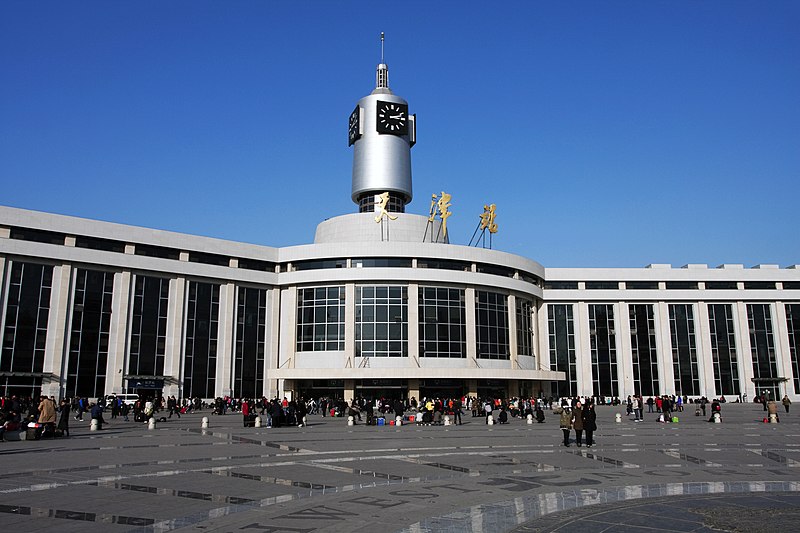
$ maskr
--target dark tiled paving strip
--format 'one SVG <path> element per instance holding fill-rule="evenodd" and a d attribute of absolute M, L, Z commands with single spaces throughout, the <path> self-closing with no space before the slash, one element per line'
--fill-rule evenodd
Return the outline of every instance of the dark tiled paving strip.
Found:
<path fill-rule="evenodd" d="M 676 450 L 658 450 L 658 452 L 663 454 L 669 457 L 671 457 L 694 464 L 706 467 L 721 467 L 722 464 L 715 462 L 710 461 L 689 455 L 680 452 Z"/>
<path fill-rule="evenodd" d="M 100 522 L 110 524 L 115 524 L 133 526 L 146 526 L 154 524 L 156 520 L 151 518 L 147 518 L 117 515 L 101 514 L 83 512 L 58 509 L 51 509 L 35 507 L 8 505 L 0 505 L 0 513 L 5 514 L 10 514 L 34 516 L 41 518 L 48 517 L 48 518 L 94 522 Z"/>
<path fill-rule="evenodd" d="M 621 468 L 640 468 L 640 465 L 619 460 L 599 455 L 596 453 L 585 450 L 575 450 L 571 452 L 574 455 L 597 461 Z"/>

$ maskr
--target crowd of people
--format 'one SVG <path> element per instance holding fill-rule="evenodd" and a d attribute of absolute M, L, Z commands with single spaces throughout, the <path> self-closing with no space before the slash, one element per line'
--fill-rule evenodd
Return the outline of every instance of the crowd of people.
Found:
<path fill-rule="evenodd" d="M 94 401 L 79 397 L 57 401 L 52 397 L 42 396 L 38 399 L 13 396 L 0 398 L 0 440 L 9 431 L 34 430 L 33 438 L 69 437 L 70 418 L 83 422 L 87 413 L 99 429 L 110 422 L 104 418 L 108 414 L 112 422 L 120 416 L 124 422 L 145 422 L 157 416 L 162 421 L 185 414 L 209 409 L 214 416 L 240 412 L 244 427 L 254 427 L 256 416 L 263 416 L 266 427 L 304 426 L 308 415 L 320 415 L 324 417 L 353 417 L 354 423 L 378 424 L 378 418 L 391 419 L 408 416 L 408 420 L 425 425 L 442 425 L 446 415 L 455 426 L 463 424 L 462 416 L 484 419 L 485 423 L 507 424 L 513 418 L 526 419 L 530 417 L 538 423 L 545 423 L 545 411 L 550 410 L 559 417 L 559 424 L 564 433 L 564 445 L 568 447 L 570 434 L 574 430 L 576 444 L 593 446 L 593 434 L 597 427 L 595 406 L 610 405 L 625 405 L 628 416 L 635 422 L 644 421 L 645 412 L 655 414 L 654 420 L 666 423 L 674 421 L 674 416 L 692 404 L 697 416 L 708 416 L 707 410 L 710 406 L 710 423 L 721 414 L 721 407 L 726 401 L 724 396 L 710 401 L 704 397 L 694 398 L 678 395 L 651 396 L 631 395 L 624 401 L 617 397 L 535 398 L 479 398 L 475 396 L 420 398 L 368 398 L 360 396 L 348 402 L 341 398 L 322 397 L 309 399 L 245 398 L 219 397 L 207 403 L 198 398 L 177 400 L 174 396 L 136 399 L 130 402 L 114 394 Z M 779 404 L 764 394 L 753 399 L 754 403 L 762 403 L 765 411 L 777 421 Z M 788 414 L 791 402 L 787 395 L 780 402 Z"/>

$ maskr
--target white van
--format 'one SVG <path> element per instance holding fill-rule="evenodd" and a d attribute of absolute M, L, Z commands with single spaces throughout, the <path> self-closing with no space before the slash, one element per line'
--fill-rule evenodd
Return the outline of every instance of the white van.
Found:
<path fill-rule="evenodd" d="M 110 407 L 112 401 L 115 397 L 119 400 L 126 404 L 133 405 L 139 398 L 139 394 L 118 394 L 114 395 L 110 395 L 106 396 L 106 405 Z"/>

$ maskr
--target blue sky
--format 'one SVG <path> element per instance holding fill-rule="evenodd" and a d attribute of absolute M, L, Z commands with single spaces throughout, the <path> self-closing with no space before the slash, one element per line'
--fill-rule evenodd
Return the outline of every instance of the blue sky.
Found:
<path fill-rule="evenodd" d="M 347 145 L 347 117 L 358 99 L 373 90 L 381 30 L 386 33 L 386 55 L 392 91 L 408 100 L 418 119 L 418 142 L 412 151 L 415 199 L 406 211 L 427 214 L 430 193 L 452 193 L 451 243 L 468 244 L 485 202 L 498 204 L 494 248 L 523 255 L 550 267 L 637 267 L 652 263 L 800 264 L 798 210 L 800 167 L 800 2 L 638 2 L 269 2 L 257 1 L 21 2 L 5 0 L 0 8 L 0 204 L 273 246 L 311 243 L 318 221 L 357 210 L 350 198 L 352 151 Z"/>

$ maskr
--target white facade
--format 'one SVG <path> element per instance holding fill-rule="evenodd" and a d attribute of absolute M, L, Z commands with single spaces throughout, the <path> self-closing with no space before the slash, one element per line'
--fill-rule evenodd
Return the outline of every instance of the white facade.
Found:
<path fill-rule="evenodd" d="M 206 371 L 214 385 L 202 396 L 223 396 L 247 390 L 248 395 L 283 396 L 299 391 L 349 395 L 383 389 L 417 397 L 436 385 L 474 395 L 487 387 L 502 388 L 510 395 L 567 392 L 581 395 L 682 394 L 676 385 L 676 361 L 675 306 L 691 315 L 690 377 L 698 384 L 688 396 L 746 395 L 750 398 L 766 387 L 797 400 L 800 293 L 800 270 L 766 265 L 745 269 L 741 265 L 631 268 L 607 269 L 547 269 L 529 259 L 493 250 L 421 241 L 427 217 L 405 214 L 397 220 L 375 224 L 373 213 L 346 215 L 323 222 L 317 232 L 319 243 L 303 246 L 271 248 L 4 207 L 0 209 L 0 273 L 2 281 L 3 350 L 0 362 L 5 394 L 15 393 L 15 383 L 41 385 L 43 392 L 57 396 L 129 392 L 133 380 L 163 380 L 162 394 L 186 395 L 191 340 L 190 288 L 197 284 L 214 287 L 216 315 L 212 364 Z M 404 353 L 399 356 L 358 356 L 356 293 L 363 287 L 405 287 L 407 315 Z M 464 295 L 464 353 L 459 357 L 431 357 L 421 353 L 420 287 L 453 289 Z M 335 349 L 303 350 L 298 341 L 298 290 L 341 286 L 343 296 L 343 343 Z M 70 377 L 70 358 L 84 357 L 95 348 L 74 348 L 78 332 L 74 316 L 87 310 L 76 303 L 82 274 L 102 272 L 110 297 L 99 323 L 102 334 L 100 381 Z M 148 374 L 138 374 L 131 368 L 137 278 L 163 280 L 162 367 Z M 46 338 L 41 339 L 43 359 L 23 368 L 26 329 L 14 330 L 14 294 L 39 284 L 26 279 L 15 284 L 13 272 L 24 271 L 23 265 L 43 265 L 53 270 L 47 302 Z M 260 388 L 237 388 L 236 354 L 241 290 L 264 291 Z M 476 294 L 502 294 L 505 307 L 507 357 L 490 358 L 479 352 Z M 725 314 L 728 371 L 735 371 L 736 390 L 726 390 L 720 381 L 720 322 L 712 322 L 709 313 Z M 517 301 L 530 301 L 532 353 L 519 353 Z M 559 348 L 555 305 L 571 314 L 573 351 Z M 759 357 L 774 367 L 769 383 L 758 365 Z M 144 254 L 149 246 L 165 257 Z M 649 323 L 631 321 L 634 313 Z M 71 374 L 85 372 L 79 364 Z M 348 235 L 345 243 L 335 236 Z M 96 385 L 88 392 L 85 383 Z"/>

